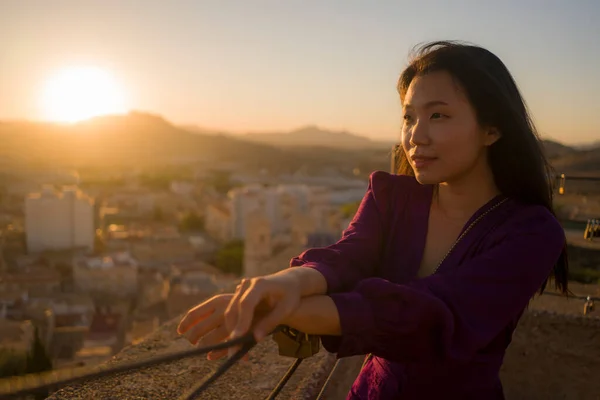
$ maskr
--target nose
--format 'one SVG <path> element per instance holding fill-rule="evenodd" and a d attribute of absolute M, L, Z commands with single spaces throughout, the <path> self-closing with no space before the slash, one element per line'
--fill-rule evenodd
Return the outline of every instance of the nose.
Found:
<path fill-rule="evenodd" d="M 410 143 L 412 147 L 419 145 L 426 145 L 430 143 L 430 139 L 428 129 L 428 125 L 420 120 L 412 127 L 410 134 Z"/>

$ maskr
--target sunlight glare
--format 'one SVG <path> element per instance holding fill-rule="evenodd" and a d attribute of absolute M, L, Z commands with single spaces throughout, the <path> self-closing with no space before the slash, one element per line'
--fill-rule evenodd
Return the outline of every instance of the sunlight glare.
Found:
<path fill-rule="evenodd" d="M 113 114 L 121 114 L 126 112 L 124 95 L 122 90 L 109 73 L 97 67 L 73 67 L 62 70 L 48 81 L 43 93 L 42 102 L 43 111 L 46 119 L 58 122 L 74 123 L 100 115 Z"/>

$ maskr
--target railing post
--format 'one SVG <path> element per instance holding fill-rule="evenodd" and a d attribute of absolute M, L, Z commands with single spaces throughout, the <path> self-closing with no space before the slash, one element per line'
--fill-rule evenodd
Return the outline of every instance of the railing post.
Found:
<path fill-rule="evenodd" d="M 592 241 L 595 237 L 600 236 L 600 220 L 596 219 L 588 219 L 585 231 L 584 232 L 584 239 L 586 239 Z"/>
<path fill-rule="evenodd" d="M 595 305 L 593 299 L 589 296 L 587 296 L 586 301 L 584 305 L 583 312 L 584 315 L 587 315 L 594 311 L 595 307 Z"/>
<path fill-rule="evenodd" d="M 564 173 L 560 175 L 559 188 L 559 194 L 563 195 L 565 192 L 565 186 L 566 182 L 565 175 Z"/>

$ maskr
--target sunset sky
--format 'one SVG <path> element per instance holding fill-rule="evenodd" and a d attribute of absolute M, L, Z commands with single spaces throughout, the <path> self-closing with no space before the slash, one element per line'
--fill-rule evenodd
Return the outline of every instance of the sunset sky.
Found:
<path fill-rule="evenodd" d="M 239 132 L 289 130 L 309 123 L 332 129 L 344 129 L 377 139 L 394 140 L 399 130 L 400 112 L 395 83 L 412 46 L 428 40 L 445 39 L 467 40 L 485 46 L 503 59 L 515 77 L 544 136 L 572 144 L 600 140 L 600 0 L 475 0 L 467 1 L 303 0 L 124 1 L 110 0 L 0 0 L 0 119 L 52 119 L 77 106 L 73 101 L 59 104 L 47 92 L 66 87 L 59 78 L 62 70 L 77 68 L 85 75 L 92 67 L 110 77 L 110 81 L 84 89 L 96 97 L 91 110 L 81 109 L 76 116 L 100 110 L 142 110 L 160 114 L 175 123 Z M 100 108 L 105 95 L 107 107 Z"/>

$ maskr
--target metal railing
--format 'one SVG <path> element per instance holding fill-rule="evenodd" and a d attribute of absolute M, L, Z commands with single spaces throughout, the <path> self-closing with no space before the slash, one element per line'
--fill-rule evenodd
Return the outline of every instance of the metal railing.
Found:
<path fill-rule="evenodd" d="M 586 296 L 582 296 L 570 295 L 566 296 L 560 293 L 550 292 L 545 291 L 541 295 L 550 296 L 561 297 L 566 298 L 580 300 L 584 301 L 583 308 L 583 316 L 587 316 L 595 310 L 595 302 L 600 302 L 600 297 Z"/>
<path fill-rule="evenodd" d="M 242 346 L 239 350 L 221 364 L 217 370 L 179 397 L 179 400 L 188 400 L 195 399 L 250 351 L 257 344 L 252 334 L 248 334 L 242 337 L 219 344 L 158 356 L 148 359 L 109 367 L 105 366 L 86 368 L 68 369 L 8 378 L 0 380 L 0 399 L 13 399 L 60 389 L 67 386 L 110 376 L 120 373 L 125 373 L 201 355 L 218 350 L 227 349 L 231 347 Z M 301 363 L 304 358 L 297 358 L 266 399 L 271 400 L 276 398 Z M 279 327 L 270 335 L 276 335 L 290 329 L 285 327 Z M 312 337 L 304 335 L 307 339 Z"/>
<path fill-rule="evenodd" d="M 600 237 L 600 219 L 588 219 L 586 227 L 584 233 L 584 239 L 590 240 L 591 241 L 592 240 L 596 237 Z"/>

